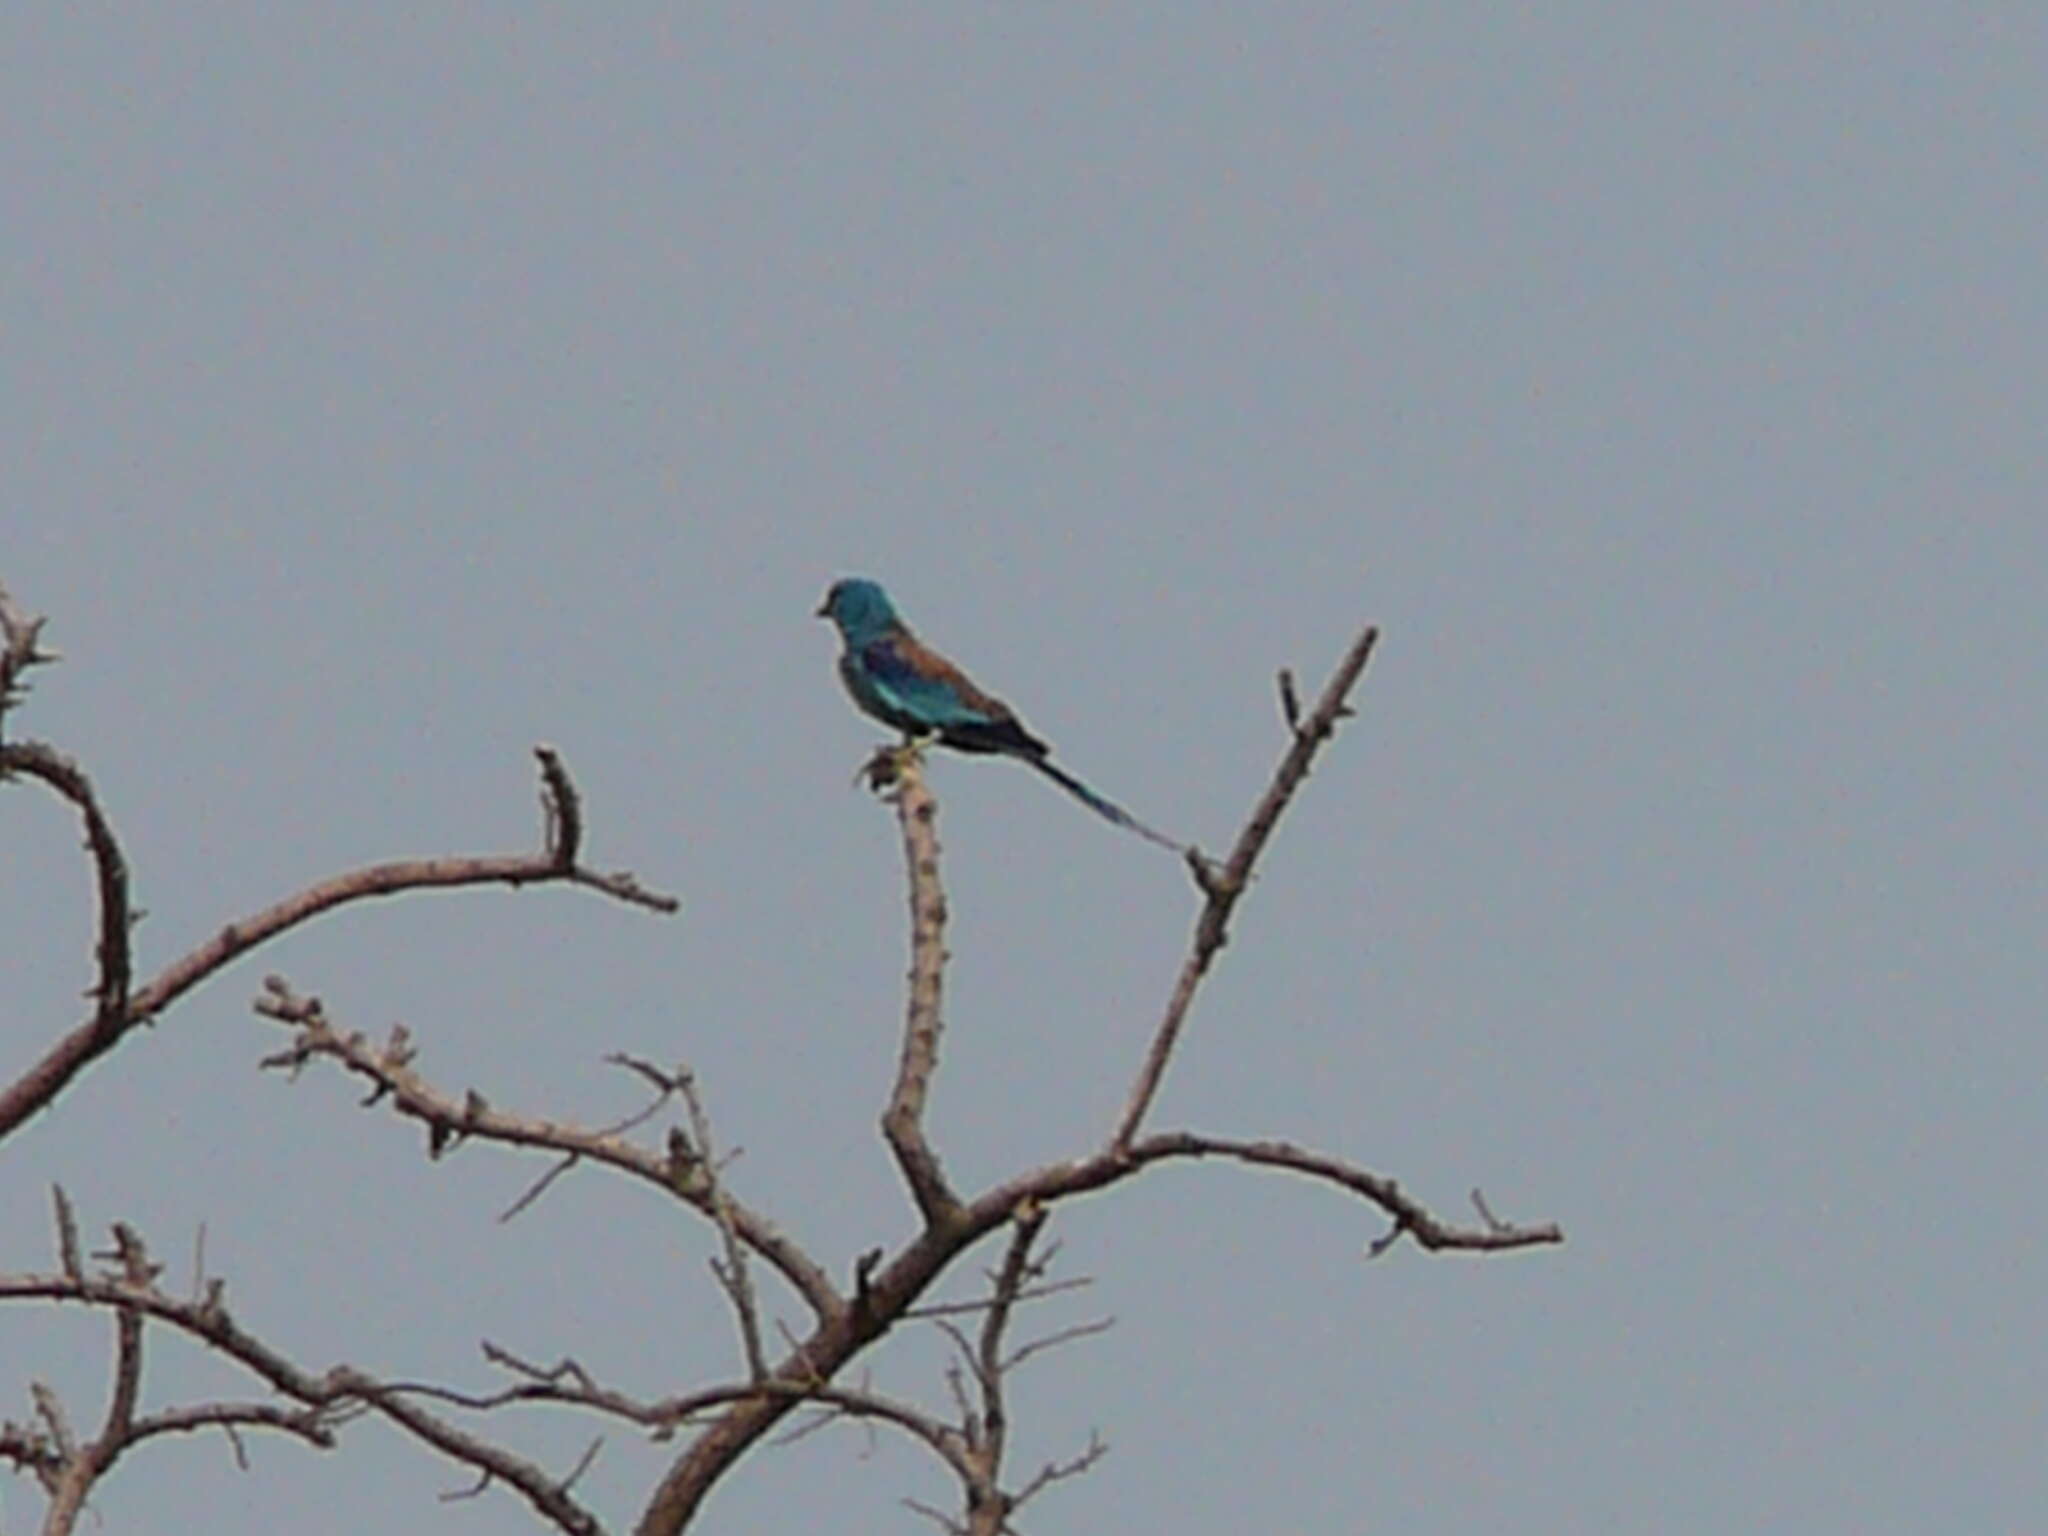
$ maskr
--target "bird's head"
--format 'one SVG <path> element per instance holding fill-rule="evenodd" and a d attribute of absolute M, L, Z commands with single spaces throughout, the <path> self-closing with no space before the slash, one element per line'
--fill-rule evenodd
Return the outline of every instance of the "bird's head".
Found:
<path fill-rule="evenodd" d="M 844 638 L 856 643 L 877 635 L 899 620 L 890 600 L 880 585 L 870 579 L 851 577 L 835 581 L 828 590 L 816 616 L 832 619 Z"/>

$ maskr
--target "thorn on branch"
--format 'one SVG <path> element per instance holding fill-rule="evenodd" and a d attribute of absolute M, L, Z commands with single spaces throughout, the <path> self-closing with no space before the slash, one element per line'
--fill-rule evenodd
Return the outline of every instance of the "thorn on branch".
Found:
<path fill-rule="evenodd" d="M 475 1481 L 466 1487 L 444 1491 L 437 1495 L 438 1501 L 444 1503 L 461 1502 L 479 1497 L 489 1489 L 494 1479 L 491 1471 L 487 1468 L 480 1471 Z"/>
<path fill-rule="evenodd" d="M 1367 1260 L 1376 1260 L 1395 1247 L 1410 1230 L 1410 1225 L 1405 1216 L 1396 1216 L 1386 1232 L 1369 1243 L 1366 1249 Z"/>
<path fill-rule="evenodd" d="M 884 1256 L 884 1248 L 876 1246 L 861 1254 L 856 1261 L 854 1273 L 855 1285 L 854 1305 L 857 1315 L 863 1318 L 871 1316 L 873 1307 L 872 1276 Z"/>
<path fill-rule="evenodd" d="M 273 973 L 265 976 L 262 983 L 264 995 L 255 1003 L 257 1011 L 280 1022 L 298 1025 L 322 1022 L 322 1004 L 317 996 L 301 996 L 295 993 L 284 977 Z"/>
<path fill-rule="evenodd" d="M 1277 676 L 1279 694 L 1283 718 L 1290 731 L 1299 734 L 1301 709 L 1294 674 L 1290 668 L 1282 667 Z"/>
<path fill-rule="evenodd" d="M 118 1276 L 129 1284 L 139 1287 L 151 1287 L 163 1272 L 163 1266 L 150 1261 L 144 1241 L 128 1223 L 116 1221 L 111 1226 L 116 1247 L 110 1252 L 95 1254 L 95 1258 L 119 1263 Z"/>

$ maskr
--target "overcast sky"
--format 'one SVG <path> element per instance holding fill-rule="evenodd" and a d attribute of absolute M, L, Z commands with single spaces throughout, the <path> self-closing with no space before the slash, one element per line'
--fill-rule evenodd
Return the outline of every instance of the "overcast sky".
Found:
<path fill-rule="evenodd" d="M 1169 1171 L 1058 1214 L 1062 1271 L 1097 1281 L 1035 1321 L 1118 1326 L 1034 1363 L 1018 1385 L 1020 1472 L 1104 1434 L 1109 1458 L 1032 1509 L 1028 1531 L 1990 1531 L 2034 1528 L 2048 1504 L 2048 1052 L 2044 962 L 2048 13 L 2038 6 L 396 6 L 12 6 L 0 20 L 0 576 L 67 654 L 8 725 L 81 756 L 127 841 L 149 969 L 287 889 L 375 857 L 524 847 L 535 834 L 529 745 L 555 742 L 588 795 L 593 858 L 682 895 L 675 920 L 564 891 L 413 896 L 340 914 L 206 987 L 0 1150 L 0 1270 L 52 1268 L 47 1187 L 61 1179 L 90 1230 L 133 1220 L 184 1278 L 197 1228 L 243 1322 L 298 1359 L 488 1387 L 482 1337 L 652 1397 L 733 1375 L 738 1361 L 701 1223 L 585 1169 L 509 1226 L 495 1219 L 541 1167 L 484 1147 L 441 1161 L 334 1073 L 258 1074 L 279 1034 L 246 1007 L 266 969 L 320 994 L 345 1028 L 411 1027 L 430 1077 L 510 1107 L 596 1124 L 639 1103 L 608 1051 L 691 1063 L 739 1160 L 731 1178 L 836 1272 L 913 1225 L 875 1126 L 896 1053 L 905 947 L 901 859 L 890 817 L 848 784 L 878 734 L 840 694 L 816 600 L 837 574 L 882 578 L 920 631 L 1013 703 L 1074 770 L 1175 834 L 1223 847 L 1281 751 L 1274 669 L 1319 681 L 1363 621 L 1385 629 L 1350 722 L 1284 824 L 1167 1081 L 1157 1124 L 1294 1137 L 1386 1172 L 1451 1216 L 1477 1184 L 1505 1217 L 1565 1224 L 1565 1247 L 1503 1258 L 1361 1257 L 1378 1224 L 1327 1189 L 1226 1167 Z M 937 763 L 954 959 L 933 1133 L 967 1187 L 1102 1138 L 1165 997 L 1196 903 L 1183 869 L 1011 764 Z M 218 1440 L 155 1444 L 97 1495 L 107 1532 L 524 1529 L 508 1495 L 437 1504 L 460 1472 L 366 1424 L 333 1456 L 260 1441 L 243 1476 Z M 67 810 L 26 784 L 0 792 L 0 1075 L 77 1020 L 90 968 L 90 881 Z M 713 1532 L 929 1530 L 896 1501 L 953 1494 L 915 1447 L 843 1428 L 746 1459 L 704 1515 Z M 26 1418 L 37 1375 L 97 1424 L 111 1350 L 106 1320 L 21 1307 L 0 1315 L 0 1417 Z M 614 1432 L 583 1486 L 607 1519 L 628 1526 L 669 1451 Z M 875 1385 L 946 1408 L 939 1340 L 908 1337 L 871 1356 Z M 164 1339 L 146 1382 L 154 1405 L 250 1388 Z M 566 1469 L 593 1428 L 529 1413 L 504 1432 Z M 0 1532 L 32 1530 L 40 1497 L 0 1483 Z"/>

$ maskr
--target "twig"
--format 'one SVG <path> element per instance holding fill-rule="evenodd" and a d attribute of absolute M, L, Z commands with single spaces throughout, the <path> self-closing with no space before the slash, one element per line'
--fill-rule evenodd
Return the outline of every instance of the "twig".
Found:
<path fill-rule="evenodd" d="M 561 1159 L 546 1170 L 519 1196 L 498 1215 L 498 1222 L 503 1223 L 511 1221 L 537 1201 L 559 1178 L 581 1162 L 581 1153 L 572 1151 L 563 1155 Z"/>
<path fill-rule="evenodd" d="M 956 1521 L 947 1513 L 911 1497 L 904 1497 L 901 1501 L 905 1507 L 937 1525 L 950 1536 L 967 1536 L 967 1528 Z"/>
<path fill-rule="evenodd" d="M 213 1403 L 165 1410 L 138 1418 L 132 1423 L 131 1444 L 156 1436 L 219 1429 L 227 1438 L 239 1469 L 246 1470 L 250 1462 L 237 1432 L 244 1428 L 264 1428 L 286 1433 L 317 1449 L 332 1449 L 339 1443 L 332 1424 L 338 1416 L 325 1408 L 289 1409 L 270 1404 L 236 1403 Z"/>
<path fill-rule="evenodd" d="M 726 1264 L 712 1263 L 713 1272 L 733 1304 L 739 1322 L 744 1354 L 751 1381 L 765 1381 L 768 1370 L 762 1347 L 756 1297 L 736 1223 L 733 1202 L 720 1178 L 711 1126 L 691 1073 L 685 1069 L 676 1076 L 677 1086 L 686 1103 L 698 1154 L 701 1158 L 711 1209 L 723 1240 Z"/>
<path fill-rule="evenodd" d="M 1091 1430 L 1088 1446 L 1079 1454 L 1064 1463 L 1049 1462 L 1011 1498 L 1010 1507 L 1012 1513 L 1052 1484 L 1085 1473 L 1108 1452 L 1109 1446 L 1095 1431 Z"/>
<path fill-rule="evenodd" d="M 1079 1339 L 1096 1336 L 1106 1332 L 1115 1326 L 1115 1317 L 1104 1317 L 1058 1330 L 1027 1342 L 1001 1361 L 1002 1370 L 1007 1372 L 1020 1366 L 1035 1356 Z"/>
<path fill-rule="evenodd" d="M 940 1303 L 906 1309 L 901 1315 L 903 1320 L 928 1320 L 944 1317 L 985 1312 L 998 1304 L 995 1298 L 986 1297 L 977 1299 Z M 1068 1279 L 1027 1287 L 1019 1291 L 1015 1299 L 1019 1302 L 1031 1301 L 1094 1285 L 1093 1276 L 1078 1276 Z"/>
<path fill-rule="evenodd" d="M 1390 1239 L 1406 1234 L 1430 1251 L 1497 1252 L 1562 1243 L 1564 1234 L 1554 1222 L 1525 1226 L 1491 1220 L 1482 1228 L 1462 1227 L 1437 1218 L 1390 1179 L 1344 1161 L 1282 1140 L 1237 1140 L 1182 1131 L 1151 1135 L 1127 1149 L 1126 1156 L 1139 1166 L 1159 1161 L 1220 1156 L 1251 1164 L 1304 1174 L 1347 1190 L 1376 1205 L 1395 1222 Z"/>
<path fill-rule="evenodd" d="M 1300 705 L 1295 678 L 1291 668 L 1282 667 L 1277 674 L 1278 689 L 1284 722 L 1293 733 L 1300 730 Z"/>

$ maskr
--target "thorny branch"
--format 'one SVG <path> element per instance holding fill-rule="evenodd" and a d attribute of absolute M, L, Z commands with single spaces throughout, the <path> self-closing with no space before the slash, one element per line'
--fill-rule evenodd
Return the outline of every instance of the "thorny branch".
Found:
<path fill-rule="evenodd" d="M 899 757 L 892 796 L 897 806 L 909 878 L 912 949 L 904 1039 L 895 1086 L 883 1118 L 883 1131 L 927 1225 L 941 1225 L 954 1219 L 959 1205 L 925 1133 L 923 1116 L 942 1031 L 941 1009 L 947 905 L 939 880 L 936 805 L 924 781 L 920 758 L 913 753 Z"/>
<path fill-rule="evenodd" d="M 729 1196 L 706 1158 L 684 1138 L 671 1137 L 668 1148 L 658 1153 L 611 1131 L 595 1130 L 497 1109 L 473 1089 L 460 1099 L 430 1084 L 412 1065 L 417 1053 L 404 1026 L 396 1026 L 381 1046 L 356 1031 L 343 1035 L 329 1023 L 319 998 L 298 995 L 283 979 L 272 976 L 255 1005 L 257 1012 L 293 1029 L 291 1044 L 263 1060 L 264 1067 L 295 1072 L 315 1059 L 328 1058 L 372 1084 L 364 1106 L 388 1099 L 397 1113 L 426 1127 L 430 1155 L 438 1156 L 472 1139 L 559 1153 L 615 1169 L 685 1202 L 717 1223 L 722 1209 L 739 1241 L 777 1269 L 819 1316 L 831 1316 L 846 1308 L 826 1273 L 766 1218 Z"/>
<path fill-rule="evenodd" d="M 1268 788 L 1249 817 L 1220 872 L 1191 853 L 1189 865 L 1205 897 L 1188 954 L 1110 1142 L 1112 1150 L 1129 1147 L 1155 1097 L 1197 989 L 1227 939 L 1229 918 L 1249 883 L 1254 866 L 1291 799 L 1308 776 L 1316 754 L 1333 735 L 1339 720 L 1353 713 L 1347 701 L 1377 643 L 1378 629 L 1366 627 L 1340 662 L 1306 722 L 1296 723 L 1298 710 L 1291 673 L 1282 672 L 1281 695 L 1292 741 Z"/>

